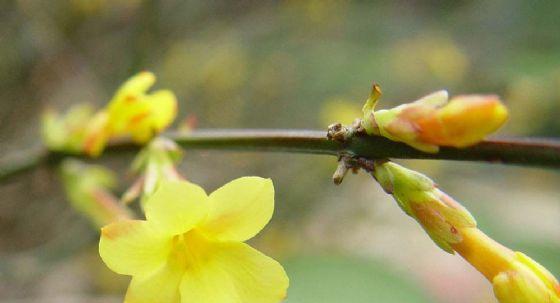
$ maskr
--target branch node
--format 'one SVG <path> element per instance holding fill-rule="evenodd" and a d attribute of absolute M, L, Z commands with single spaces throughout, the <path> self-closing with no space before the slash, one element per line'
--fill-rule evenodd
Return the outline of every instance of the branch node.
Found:
<path fill-rule="evenodd" d="M 353 157 L 344 155 L 340 155 L 338 161 L 338 165 L 333 175 L 333 182 L 337 185 L 341 184 L 348 171 L 351 170 L 354 174 L 358 173 L 361 168 L 370 174 L 375 168 L 375 163 L 377 160 L 360 157 Z M 380 161 L 386 161 L 384 160 L 379 160 Z"/>

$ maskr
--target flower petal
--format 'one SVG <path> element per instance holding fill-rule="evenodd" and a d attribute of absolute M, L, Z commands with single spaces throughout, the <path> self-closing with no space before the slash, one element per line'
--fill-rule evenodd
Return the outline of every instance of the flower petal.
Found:
<path fill-rule="evenodd" d="M 148 222 L 140 220 L 125 220 L 113 223 L 101 229 L 101 237 L 99 245 L 99 252 L 102 259 L 110 269 L 120 274 L 133 275 L 144 275 L 152 272 L 163 264 L 166 260 L 169 254 L 171 247 L 171 238 L 158 233 Z"/>
<path fill-rule="evenodd" d="M 117 106 L 121 105 L 122 99 L 129 95 L 137 95 L 145 93 L 156 81 L 155 75 L 152 73 L 147 71 L 143 71 L 135 75 L 130 78 L 120 86 L 115 95 L 114 99 L 110 102 L 110 106 Z"/>
<path fill-rule="evenodd" d="M 136 108 L 136 114 L 132 115 L 128 118 L 128 130 L 131 134 L 133 139 L 137 142 L 144 143 L 148 141 L 155 135 L 163 130 L 172 123 L 176 116 L 177 110 L 177 103 L 175 95 L 170 90 L 161 90 L 155 92 L 152 94 L 144 96 Z"/>
<path fill-rule="evenodd" d="M 211 237 L 222 240 L 237 241 L 244 241 L 250 239 L 255 235 L 268 223 L 272 216 L 274 208 L 274 188 L 271 180 L 258 177 L 243 177 L 232 181 L 210 194 L 210 207 L 208 215 L 206 219 L 198 228 Z"/>
<path fill-rule="evenodd" d="M 180 302 L 179 286 L 184 273 L 184 269 L 171 263 L 167 263 L 148 276 L 134 276 L 129 286 L 124 302 L 127 303 L 151 303 L 155 302 L 178 303 Z"/>
<path fill-rule="evenodd" d="M 197 257 L 197 262 L 187 269 L 180 286 L 181 302 L 188 303 L 192 302 L 203 303 L 271 303 L 280 302 L 285 299 L 289 281 L 285 271 L 279 263 L 261 253 L 244 243 L 234 242 L 215 242 L 209 243 L 205 255 Z"/>
<path fill-rule="evenodd" d="M 147 220 L 159 227 L 161 231 L 169 235 L 174 235 L 181 234 L 188 231 L 206 217 L 208 209 L 208 197 L 203 189 L 197 185 L 186 181 L 163 181 L 158 187 L 153 195 L 146 200 L 145 207 L 145 211 Z"/>
<path fill-rule="evenodd" d="M 172 91 L 168 90 L 160 90 L 151 94 L 146 97 L 146 102 L 148 102 L 151 108 L 152 121 L 152 125 L 156 131 L 160 131 L 167 127 L 175 118 L 177 113 L 177 101 L 176 97 Z"/>

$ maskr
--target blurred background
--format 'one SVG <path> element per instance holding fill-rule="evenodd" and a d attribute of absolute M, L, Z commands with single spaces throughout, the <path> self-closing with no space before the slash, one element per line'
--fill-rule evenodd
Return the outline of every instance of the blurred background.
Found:
<path fill-rule="evenodd" d="M 141 70 L 154 71 L 158 77 L 157 88 L 171 88 L 179 97 L 181 117 L 196 117 L 199 128 L 324 128 L 333 121 L 349 123 L 357 116 L 373 80 L 381 84 L 384 94 L 380 107 L 391 107 L 445 87 L 453 93 L 499 93 L 511 110 L 511 119 L 499 135 L 557 137 L 560 129 L 560 2 L 508 0 L 484 1 L 250 1 L 32 0 L 0 1 L 0 161 L 39 147 L 40 114 L 46 107 L 63 110 L 79 102 L 104 105 L 124 79 Z M 273 178 L 276 189 L 276 210 L 273 220 L 251 244 L 284 264 L 291 279 L 287 303 L 374 302 L 495 302 L 490 285 L 460 257 L 449 255 L 437 248 L 417 225 L 365 174 L 350 176 L 337 188 L 330 179 L 336 163 L 333 156 L 187 151 L 180 172 L 211 191 L 237 176 L 254 175 Z M 108 271 L 97 255 L 97 231 L 68 205 L 55 170 L 42 168 L 0 184 L 0 302 L 121 302 L 129 279 Z M 446 191 L 470 209 L 485 232 L 513 249 L 525 252 L 560 277 L 560 174 L 552 170 L 440 161 L 398 161 L 431 176 Z M 120 192 L 134 180 L 126 173 L 132 156 L 106 157 L 99 161 L 119 173 Z"/>

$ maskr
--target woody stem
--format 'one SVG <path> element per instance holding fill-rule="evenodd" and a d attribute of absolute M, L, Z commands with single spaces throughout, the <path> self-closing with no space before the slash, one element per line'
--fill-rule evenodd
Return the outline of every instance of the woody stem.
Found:
<path fill-rule="evenodd" d="M 453 148 L 443 148 L 437 153 L 432 154 L 419 151 L 402 143 L 392 141 L 380 136 L 355 136 L 346 141 L 342 142 L 327 139 L 326 131 L 308 130 L 272 130 L 254 129 L 222 130 L 206 130 L 202 129 L 187 133 L 171 132 L 163 134 L 187 149 L 284 152 L 332 155 L 338 156 L 342 155 L 372 159 L 394 158 L 399 159 L 429 159 L 471 161 L 481 161 L 495 163 L 544 167 L 553 168 L 560 168 L 560 141 L 556 140 L 532 139 L 527 138 L 487 140 L 471 147 L 461 149 Z M 0 181 L 4 180 L 23 172 L 31 170 L 42 165 L 56 163 L 69 155 L 62 152 L 57 152 L 40 149 L 20 156 L 17 160 L 7 156 L 0 164 Z M 122 140 L 111 143 L 105 153 L 119 153 L 138 150 L 140 147 L 129 140 Z"/>

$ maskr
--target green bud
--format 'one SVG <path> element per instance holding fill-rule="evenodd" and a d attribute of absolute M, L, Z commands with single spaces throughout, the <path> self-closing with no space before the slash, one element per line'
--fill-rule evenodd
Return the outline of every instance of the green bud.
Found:
<path fill-rule="evenodd" d="M 462 239 L 458 229 L 468 227 L 476 227 L 476 221 L 469 212 L 465 208 L 452 198 L 437 188 L 433 181 L 424 175 L 391 162 L 376 161 L 372 174 L 386 192 L 392 195 L 398 204 L 405 213 L 416 220 L 424 229 L 433 241 L 446 252 L 453 253 L 451 244 L 460 242 Z"/>

